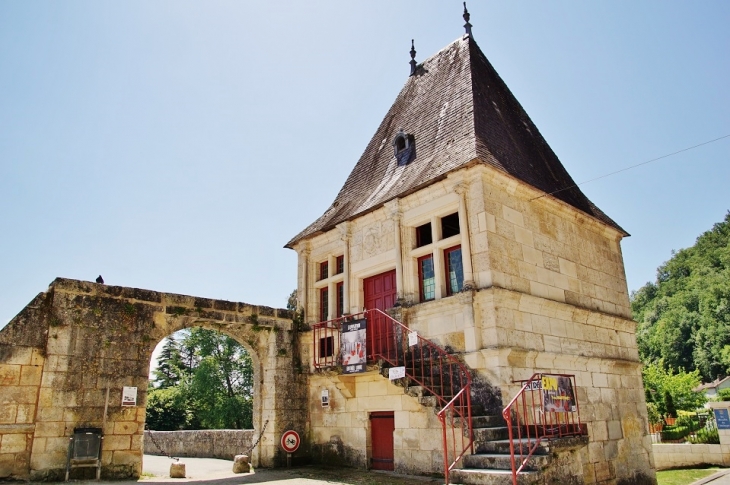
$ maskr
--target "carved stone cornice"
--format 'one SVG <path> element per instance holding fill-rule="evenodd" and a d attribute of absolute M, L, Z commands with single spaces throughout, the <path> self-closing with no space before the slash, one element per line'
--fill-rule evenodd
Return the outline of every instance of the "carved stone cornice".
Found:
<path fill-rule="evenodd" d="M 352 238 L 351 229 L 351 224 L 348 220 L 336 226 L 340 233 L 340 239 L 343 241 L 347 241 Z"/>

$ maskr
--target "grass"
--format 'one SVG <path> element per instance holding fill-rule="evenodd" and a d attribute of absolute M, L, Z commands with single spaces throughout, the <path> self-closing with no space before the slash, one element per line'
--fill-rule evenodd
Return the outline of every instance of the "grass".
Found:
<path fill-rule="evenodd" d="M 692 483 L 695 481 L 713 474 L 719 471 L 719 468 L 706 468 L 698 469 L 681 469 L 658 471 L 657 476 L 658 485 L 687 485 Z"/>

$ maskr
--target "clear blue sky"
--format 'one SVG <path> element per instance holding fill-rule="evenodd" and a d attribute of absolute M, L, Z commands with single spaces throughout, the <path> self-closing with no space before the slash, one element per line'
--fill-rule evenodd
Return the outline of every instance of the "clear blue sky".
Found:
<path fill-rule="evenodd" d="M 419 62 L 462 35 L 461 1 L 238 1 L 234 2 L 136 1 L 9 1 L 0 2 L 0 327 L 6 323 L 57 276 L 93 281 L 101 273 L 107 283 L 282 307 L 296 283 L 296 255 L 282 246 L 328 207 L 408 76 L 410 40 L 415 37 Z M 475 38 L 576 181 L 583 181 L 730 133 L 730 2 L 624 1 L 602 2 L 524 0 L 519 2 L 470 1 Z M 656 267 L 724 217 L 730 206 L 730 138 L 583 186 L 588 197 L 633 235 L 622 242 L 630 291 L 655 278 Z"/>

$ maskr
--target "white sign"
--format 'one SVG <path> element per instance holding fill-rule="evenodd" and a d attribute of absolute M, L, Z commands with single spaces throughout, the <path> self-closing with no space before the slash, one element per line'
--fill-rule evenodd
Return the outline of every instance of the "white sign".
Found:
<path fill-rule="evenodd" d="M 392 380 L 401 378 L 405 377 L 405 369 L 404 365 L 399 367 L 395 367 L 389 368 L 389 379 Z"/>
<path fill-rule="evenodd" d="M 321 391 L 321 403 L 322 407 L 328 407 L 329 405 L 329 390 L 325 389 Z"/>
<path fill-rule="evenodd" d="M 416 331 L 410 331 L 408 335 L 409 346 L 413 346 L 418 344 L 418 335 Z"/>
<path fill-rule="evenodd" d="M 122 406 L 137 406 L 137 387 L 130 387 L 124 386 L 122 394 Z"/>

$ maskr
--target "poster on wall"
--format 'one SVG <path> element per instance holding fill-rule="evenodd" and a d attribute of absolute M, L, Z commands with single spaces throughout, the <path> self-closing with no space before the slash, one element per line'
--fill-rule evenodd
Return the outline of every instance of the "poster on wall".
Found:
<path fill-rule="evenodd" d="M 122 406 L 136 406 L 137 398 L 137 387 L 132 387 L 124 386 L 122 394 Z"/>
<path fill-rule="evenodd" d="M 541 384 L 543 395 L 543 412 L 575 412 L 577 408 L 574 391 L 570 377 L 566 377 L 554 375 L 543 375 Z"/>
<path fill-rule="evenodd" d="M 727 409 L 713 409 L 714 413 L 716 422 L 717 429 L 721 429 L 723 430 L 730 429 L 730 416 Z"/>
<path fill-rule="evenodd" d="M 366 371 L 366 358 L 367 354 L 366 349 L 366 318 L 349 322 L 343 322 L 341 334 L 341 356 L 344 374 L 357 373 Z"/>

